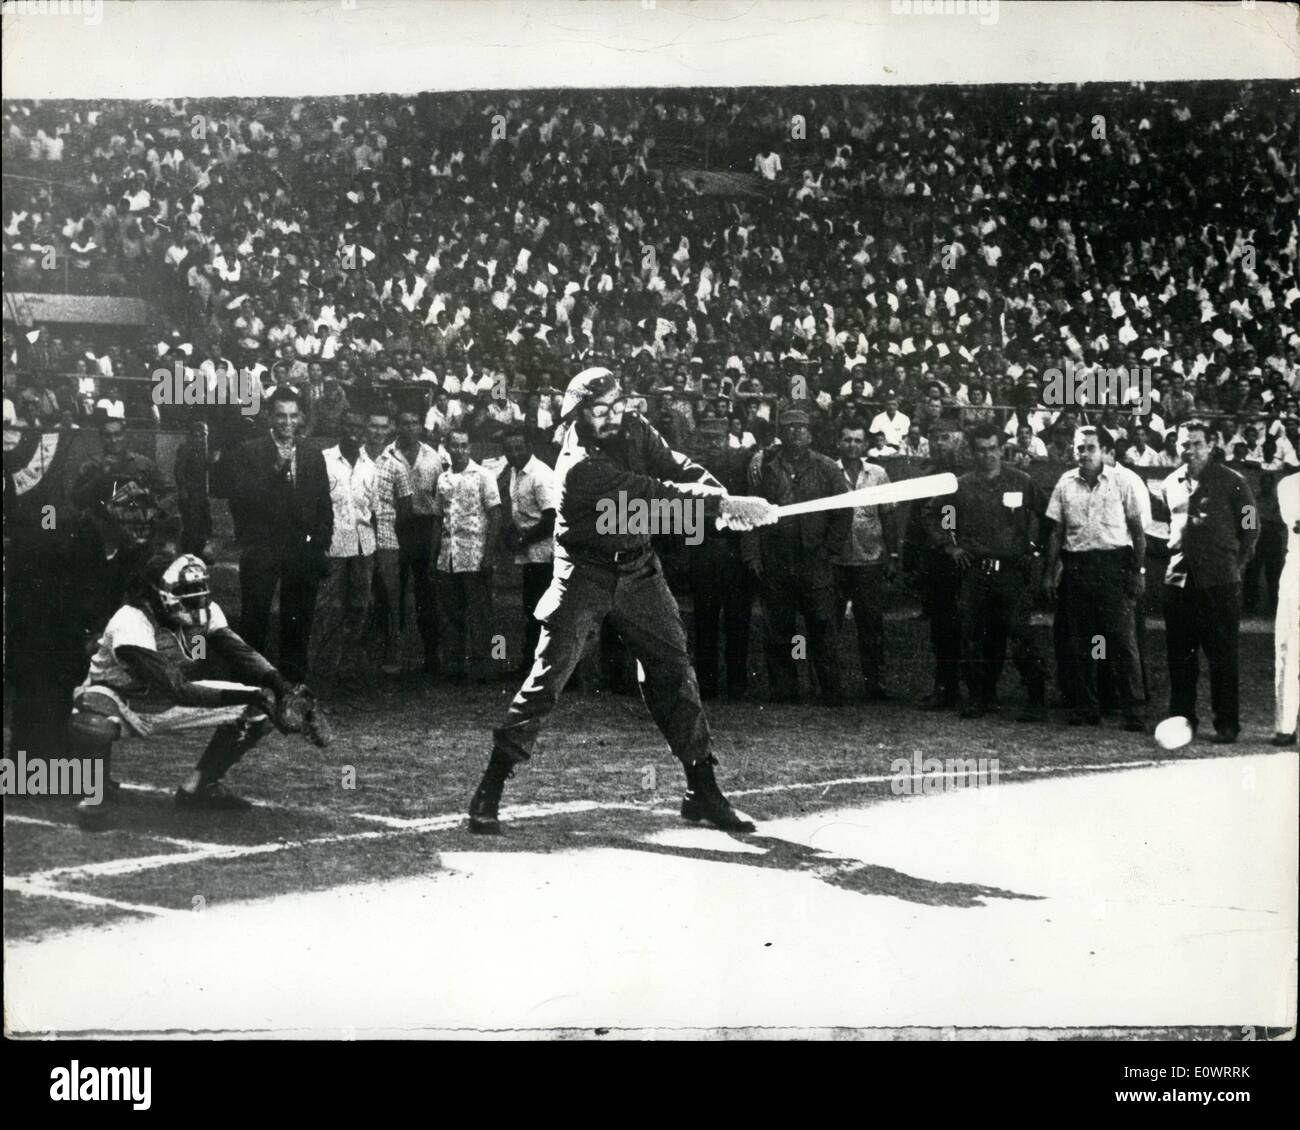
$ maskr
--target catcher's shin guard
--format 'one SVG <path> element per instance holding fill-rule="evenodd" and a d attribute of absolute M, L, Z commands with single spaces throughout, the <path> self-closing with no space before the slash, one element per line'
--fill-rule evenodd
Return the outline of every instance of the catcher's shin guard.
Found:
<path fill-rule="evenodd" d="M 81 799 L 75 807 L 75 817 L 79 826 L 85 831 L 98 831 L 110 827 L 119 786 L 110 777 L 112 745 L 121 733 L 120 723 L 113 718 L 90 711 L 75 710 L 67 721 L 66 734 L 70 748 L 83 758 L 98 760 L 102 763 L 103 790 L 98 798 L 88 796 Z"/>
<path fill-rule="evenodd" d="M 469 831 L 476 834 L 499 834 L 501 830 L 498 809 L 506 780 L 512 773 L 514 762 L 498 749 L 494 748 L 482 779 L 470 803 L 469 810 Z"/>
<path fill-rule="evenodd" d="M 724 831 L 735 832 L 755 832 L 755 824 L 744 814 L 733 808 L 721 791 L 714 776 L 713 765 L 717 763 L 711 755 L 685 767 L 688 784 L 688 789 L 681 806 L 681 817 L 694 822 L 702 821 Z"/>
<path fill-rule="evenodd" d="M 262 714 L 217 726 L 196 767 L 203 786 L 220 780 L 239 759 L 260 740 L 271 727 L 271 720 Z"/>

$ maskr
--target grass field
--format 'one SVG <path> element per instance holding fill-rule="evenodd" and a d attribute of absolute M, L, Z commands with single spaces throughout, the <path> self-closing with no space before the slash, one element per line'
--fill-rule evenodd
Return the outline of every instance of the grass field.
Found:
<path fill-rule="evenodd" d="M 433 686 L 413 674 L 397 682 L 378 682 L 328 706 L 337 733 L 333 746 L 320 752 L 302 741 L 274 734 L 237 766 L 228 780 L 259 806 L 247 814 L 178 813 L 171 792 L 201 751 L 204 735 L 118 743 L 113 773 L 129 785 L 113 830 L 92 836 L 75 827 L 67 798 L 5 798 L 5 933 L 13 938 L 164 911 L 428 872 L 446 849 L 545 852 L 587 845 L 640 843 L 649 832 L 677 826 L 682 774 L 637 697 L 598 692 L 566 695 L 540 742 L 538 754 L 509 784 L 505 804 L 523 809 L 502 839 L 468 837 L 461 818 L 488 752 L 489 733 L 516 689 L 513 680 L 482 687 Z M 724 789 L 760 822 L 856 803 L 891 803 L 890 765 L 898 757 L 997 757 L 1002 783 L 1198 756 L 1259 753 L 1270 735 L 1271 637 L 1255 632 L 1243 635 L 1243 700 L 1247 725 L 1236 747 L 1213 747 L 1203 738 L 1182 752 L 1167 755 L 1144 736 L 1122 733 L 1115 718 L 1099 729 L 1010 721 L 1020 695 L 1014 671 L 1003 676 L 1011 706 L 1003 717 L 973 721 L 919 711 L 909 704 L 930 689 L 926 623 L 908 617 L 888 622 L 889 683 L 899 702 L 841 707 L 716 702 L 709 708 Z M 979 893 L 910 886 L 859 872 L 853 882 L 908 900 L 961 904 Z M 1149 633 L 1156 705 L 1164 696 L 1162 633 Z M 819 862 L 781 851 L 765 856 L 761 866 L 799 869 Z M 1041 643 L 1050 655 L 1049 629 L 1041 627 Z"/>

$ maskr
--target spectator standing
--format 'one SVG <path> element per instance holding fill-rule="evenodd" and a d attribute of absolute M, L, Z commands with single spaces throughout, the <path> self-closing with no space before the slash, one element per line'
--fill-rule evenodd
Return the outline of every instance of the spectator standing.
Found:
<path fill-rule="evenodd" d="M 258 653 L 266 654 L 272 602 L 279 588 L 280 614 L 279 667 L 292 682 L 306 681 L 308 648 L 314 619 L 318 591 L 332 539 L 334 519 L 329 479 L 322 454 L 298 443 L 302 417 L 298 392 L 287 386 L 277 390 L 270 403 L 271 433 L 245 443 L 235 452 L 230 501 L 240 551 L 241 634 Z"/>
<path fill-rule="evenodd" d="M 397 438 L 387 450 L 404 465 L 412 491 L 410 513 L 396 522 L 399 557 L 398 591 L 401 613 L 405 619 L 407 606 L 406 593 L 412 593 L 415 610 L 415 621 L 423 647 L 423 671 L 429 675 L 437 675 L 438 668 L 436 604 L 432 578 L 432 553 L 436 484 L 445 464 L 434 447 L 420 439 L 421 425 L 420 414 L 412 409 L 399 413 Z"/>
<path fill-rule="evenodd" d="M 893 579 L 898 557 L 894 509 L 893 505 L 853 507 L 849 535 L 832 557 L 836 589 L 838 619 L 842 621 L 851 605 L 856 630 L 863 701 L 887 701 L 890 697 L 883 685 L 885 661 L 883 612 L 887 586 Z M 866 431 L 861 420 L 849 420 L 841 424 L 838 465 L 848 491 L 887 484 L 891 480 L 882 466 L 865 461 Z"/>
<path fill-rule="evenodd" d="M 497 485 L 502 507 L 501 524 L 503 543 L 522 572 L 522 601 L 524 617 L 523 655 L 514 673 L 525 676 L 531 668 L 542 626 L 533 613 L 551 581 L 553 565 L 553 536 L 558 503 L 558 486 L 553 469 L 531 453 L 527 435 L 520 429 L 507 434 L 505 441 L 505 466 L 498 477 Z"/>
<path fill-rule="evenodd" d="M 997 709 L 997 682 L 1008 644 L 1028 693 L 1028 709 L 1019 716 L 1021 720 L 1038 720 L 1045 705 L 1045 673 L 1030 623 L 1033 566 L 1044 499 L 1034 480 L 1021 470 L 1003 465 L 999 431 L 993 423 L 982 423 L 971 432 L 970 443 L 977 468 L 961 476 L 955 497 L 947 501 L 952 507 L 952 540 L 946 551 L 961 572 L 959 601 L 963 658 L 970 698 L 961 716 L 974 719 Z"/>
<path fill-rule="evenodd" d="M 1206 424 L 1194 420 L 1186 425 L 1185 465 L 1165 480 L 1164 495 L 1170 511 L 1170 558 L 1165 577 L 1165 619 L 1170 681 L 1170 716 L 1184 716 L 1197 728 L 1196 700 L 1200 650 L 1205 652 L 1209 667 L 1216 744 L 1234 743 L 1240 730 L 1238 647 L 1242 578 L 1259 536 L 1259 517 L 1251 490 L 1244 477 L 1213 457 L 1218 435 Z"/>
<path fill-rule="evenodd" d="M 393 452 L 391 444 L 391 417 L 385 412 L 371 412 L 367 418 L 365 451 L 375 466 L 374 512 L 375 548 L 375 595 L 380 614 L 382 641 L 381 672 L 386 675 L 401 675 L 405 650 L 402 628 L 404 621 L 400 579 L 401 555 L 398 527 L 410 518 L 413 489 L 405 462 Z"/>
<path fill-rule="evenodd" d="M 1146 730 L 1139 704 L 1140 668 L 1134 629 L 1134 602 L 1141 599 L 1145 590 L 1146 541 L 1143 506 L 1132 478 L 1105 464 L 1103 443 L 1109 440 L 1095 428 L 1085 427 L 1078 432 L 1078 468 L 1064 473 L 1055 485 L 1046 512 L 1055 525 L 1050 536 L 1045 585 L 1050 595 L 1058 597 L 1058 614 L 1066 616 L 1068 628 L 1067 644 L 1076 685 L 1070 724 L 1095 725 L 1101 723 L 1095 662 L 1102 657 L 1111 661 L 1117 698 L 1124 713 L 1124 728 L 1137 733 Z"/>
<path fill-rule="evenodd" d="M 177 452 L 174 468 L 177 501 L 181 525 L 180 553 L 193 554 L 206 559 L 206 547 L 212 531 L 209 480 L 210 457 L 207 425 L 199 419 L 190 423 L 188 437 Z"/>
<path fill-rule="evenodd" d="M 333 518 L 333 531 L 328 554 L 328 570 L 321 593 L 321 603 L 313 668 L 323 678 L 338 678 L 346 665 L 345 682 L 356 682 L 365 648 L 374 572 L 376 544 L 374 523 L 377 468 L 361 443 L 367 420 L 354 410 L 343 417 L 340 443 L 323 451 Z"/>
<path fill-rule="evenodd" d="M 945 550 L 951 543 L 951 523 L 946 520 L 949 512 L 942 509 L 946 498 L 935 498 L 913 505 L 906 539 L 904 564 L 913 574 L 920 593 L 923 615 L 928 619 L 935 667 L 933 691 L 919 703 L 923 710 L 948 710 L 960 705 L 961 649 L 960 621 L 957 601 L 960 585 L 960 570 Z M 924 474 L 959 472 L 962 468 L 962 441 L 960 424 L 950 415 L 939 421 L 931 431 L 932 460 Z"/>
<path fill-rule="evenodd" d="M 843 508 L 786 518 L 744 538 L 745 560 L 759 584 L 768 621 L 767 658 L 770 697 L 773 702 L 798 702 L 799 694 L 795 655 L 803 653 L 803 640 L 796 637 L 796 617 L 802 614 L 807 632 L 806 648 L 815 670 L 822 700 L 832 706 L 842 701 L 835 645 L 835 580 L 831 559 L 842 547 L 852 522 L 852 512 Z M 760 453 L 755 493 L 778 506 L 846 492 L 843 472 L 831 459 L 812 451 L 808 412 L 787 408 L 779 418 L 781 443 Z"/>
<path fill-rule="evenodd" d="M 433 554 L 436 571 L 444 670 L 453 681 L 488 681 L 490 637 L 493 620 L 492 601 L 493 553 L 497 544 L 501 502 L 495 477 L 471 458 L 468 432 L 458 429 L 452 431 L 447 442 L 452 466 L 438 478 L 434 506 Z"/>
<path fill-rule="evenodd" d="M 694 663 L 702 699 L 716 698 L 722 688 L 719 676 L 719 622 L 721 618 L 725 639 L 726 696 L 734 702 L 743 699 L 748 690 L 748 649 L 754 590 L 753 580 L 742 556 L 742 536 L 738 531 L 717 528 L 715 523 L 705 520 L 700 543 L 687 546 L 687 569 L 692 601 L 694 637 Z M 746 469 L 753 452 L 729 446 L 728 424 L 720 419 L 701 422 L 696 434 L 695 458 L 733 495 L 747 494 Z"/>
<path fill-rule="evenodd" d="M 172 488 L 152 459 L 127 449 L 124 421 L 118 418 L 102 419 L 99 427 L 101 454 L 81 465 L 70 494 L 73 505 L 88 511 L 99 504 L 101 487 L 104 482 L 115 478 L 136 480 L 145 487 L 162 510 L 171 512 L 174 499 Z"/>

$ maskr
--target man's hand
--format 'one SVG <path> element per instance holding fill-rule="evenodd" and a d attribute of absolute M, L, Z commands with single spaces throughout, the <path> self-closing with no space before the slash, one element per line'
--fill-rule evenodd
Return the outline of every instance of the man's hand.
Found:
<path fill-rule="evenodd" d="M 745 531 L 776 523 L 778 519 L 776 506 L 764 498 L 757 496 L 734 496 L 726 495 L 721 499 L 720 512 L 717 522 L 719 528 Z"/>
<path fill-rule="evenodd" d="M 962 547 L 955 545 L 949 545 L 945 550 L 948 556 L 962 569 L 967 569 L 972 565 L 973 561 L 972 555 Z"/>
<path fill-rule="evenodd" d="M 1054 564 L 1044 571 L 1043 588 L 1048 599 L 1054 600 L 1058 591 L 1063 572 L 1063 563 L 1058 560 Z"/>

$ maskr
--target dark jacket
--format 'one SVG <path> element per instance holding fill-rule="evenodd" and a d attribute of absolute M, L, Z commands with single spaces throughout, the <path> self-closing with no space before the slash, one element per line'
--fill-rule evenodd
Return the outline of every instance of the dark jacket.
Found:
<path fill-rule="evenodd" d="M 603 555 L 650 546 L 648 533 L 611 531 L 607 516 L 617 515 L 621 495 L 624 502 L 692 500 L 699 497 L 672 484 L 699 483 L 714 487 L 721 486 L 706 470 L 681 453 L 673 451 L 656 430 L 639 416 L 627 415 L 619 438 L 602 446 L 585 446 L 575 426 L 567 431 L 555 469 L 560 482 L 560 498 L 555 529 L 556 559 L 563 559 L 573 550 L 578 556 Z M 718 498 L 705 498 L 704 514 L 718 514 Z"/>
<path fill-rule="evenodd" d="M 296 477 L 291 482 L 277 470 L 279 452 L 272 437 L 268 434 L 242 445 L 233 453 L 234 465 L 230 507 L 240 548 L 289 553 L 302 551 L 323 557 L 328 551 L 333 533 L 333 514 L 326 468 L 321 451 L 299 443 L 296 454 Z"/>
<path fill-rule="evenodd" d="M 1181 547 L 1188 586 L 1206 588 L 1238 583 L 1240 570 L 1252 557 L 1260 532 L 1260 518 L 1251 489 L 1243 476 L 1221 463 L 1212 461 L 1206 467 L 1195 491 L 1189 499 L 1187 520 L 1182 532 Z M 1185 465 L 1169 477 L 1185 480 L 1187 471 Z"/>
<path fill-rule="evenodd" d="M 755 551 L 767 575 L 798 575 L 814 586 L 834 583 L 830 560 L 843 546 L 850 532 L 853 516 L 853 508 L 840 508 L 780 519 L 775 525 L 765 527 L 746 537 L 746 561 L 754 560 Z M 848 488 L 843 471 L 832 459 L 809 450 L 806 463 L 799 473 L 794 473 L 780 446 L 765 450 L 757 467 L 756 493 L 778 506 L 817 499 L 846 492 Z"/>

